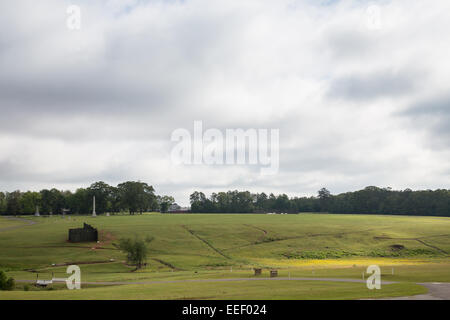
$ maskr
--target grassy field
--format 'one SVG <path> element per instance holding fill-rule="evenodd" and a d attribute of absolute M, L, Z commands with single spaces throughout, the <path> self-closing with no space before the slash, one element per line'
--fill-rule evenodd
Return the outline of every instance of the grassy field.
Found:
<path fill-rule="evenodd" d="M 91 282 L 110 281 L 135 282 L 212 279 L 253 278 L 253 267 L 263 267 L 263 277 L 267 277 L 270 269 L 277 268 L 281 277 L 312 277 L 362 279 L 362 274 L 369 265 L 376 264 L 381 267 L 383 280 L 399 282 L 383 286 L 381 290 L 372 291 L 367 289 L 364 283 L 355 283 L 312 281 L 243 281 L 198 283 L 192 282 L 137 284 L 108 286 L 86 285 L 79 291 L 65 290 L 62 285 L 56 285 L 50 290 L 38 290 L 33 287 L 27 293 L 23 289 L 24 284 L 19 283 L 15 292 L 0 292 L 0 299 L 237 299 L 349 299 L 400 296 L 423 293 L 425 289 L 415 282 L 450 282 L 450 219 L 437 217 L 305 214 L 293 215 L 260 215 L 246 214 L 212 215 L 204 214 L 178 215 L 144 214 L 145 215 L 100 217 L 78 216 L 26 217 L 36 222 L 33 226 L 25 222 L 0 217 L 0 268 L 18 280 L 34 280 L 39 272 L 39 279 L 50 279 L 52 274 L 56 277 L 66 277 L 66 264 L 78 264 L 82 271 L 82 281 Z M 136 272 L 125 264 L 125 255 L 114 247 L 113 243 L 122 237 L 152 236 L 147 267 Z M 68 229 L 82 226 L 85 221 L 100 230 L 100 243 L 67 243 Z"/>

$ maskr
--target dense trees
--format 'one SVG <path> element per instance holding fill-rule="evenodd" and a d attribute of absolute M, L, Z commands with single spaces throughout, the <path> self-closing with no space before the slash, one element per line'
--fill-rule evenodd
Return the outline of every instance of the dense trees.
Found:
<path fill-rule="evenodd" d="M 6 196 L 6 211 L 12 215 L 16 215 L 21 213 L 20 194 L 21 196 L 20 191 L 13 191 L 15 192 L 7 193 Z"/>
<path fill-rule="evenodd" d="M 129 181 L 118 185 L 118 196 L 120 199 L 122 205 L 132 214 L 137 212 L 141 213 L 148 210 L 152 210 L 157 208 L 157 203 L 156 198 L 153 187 L 141 182 Z"/>
<path fill-rule="evenodd" d="M 332 197 L 330 212 L 343 213 L 391 214 L 416 215 L 445 216 L 450 216 L 450 190 L 440 189 L 434 191 L 430 190 L 413 191 L 409 188 L 402 191 L 394 191 L 389 188 L 380 188 L 371 186 L 359 191 L 340 194 Z"/>
<path fill-rule="evenodd" d="M 435 190 L 413 191 L 409 189 L 402 191 L 394 191 L 389 188 L 380 188 L 371 186 L 359 191 L 344 193 L 337 195 L 333 195 L 325 188 L 320 189 L 317 197 L 298 197 L 290 198 L 284 194 L 276 196 L 271 193 L 268 197 L 265 193 L 253 194 L 247 191 L 233 191 L 214 193 L 208 198 L 201 192 L 194 192 L 190 197 L 192 212 L 233 213 L 281 212 L 286 213 L 311 212 L 349 213 L 360 214 L 394 214 L 415 215 L 450 216 L 450 190 L 441 189 Z"/>
<path fill-rule="evenodd" d="M 202 192 L 196 191 L 190 195 L 191 211 L 198 213 L 254 213 L 277 212 L 287 213 L 310 212 L 348 213 L 359 214 L 390 214 L 413 215 L 450 216 L 450 190 L 445 189 L 413 191 L 409 189 L 398 191 L 387 188 L 381 188 L 370 186 L 362 190 L 333 195 L 325 188 L 320 189 L 316 197 L 298 197 L 290 198 L 284 194 L 278 195 L 262 193 L 251 193 L 247 191 L 231 191 L 214 193 L 208 197 Z M 140 181 L 129 181 L 122 183 L 115 188 L 99 180 L 87 188 L 80 188 L 73 192 L 54 189 L 46 189 L 39 192 L 0 192 L 0 214 L 16 215 L 21 214 L 34 214 L 37 206 L 41 214 L 61 214 L 64 208 L 73 214 L 88 214 L 92 212 L 93 196 L 96 197 L 96 213 L 128 211 L 132 214 L 159 210 L 165 213 L 174 202 L 173 198 L 169 196 L 157 196 L 152 186 Z"/>
<path fill-rule="evenodd" d="M 7 206 L 6 196 L 5 193 L 1 192 L 0 193 L 0 213 L 2 213 L 6 212 Z"/>
<path fill-rule="evenodd" d="M 130 181 L 122 183 L 115 187 L 109 185 L 104 182 L 100 181 L 94 183 L 87 188 L 79 188 L 75 192 L 65 191 L 61 191 L 54 188 L 50 190 L 46 189 L 39 192 L 34 192 L 30 191 L 24 192 L 17 191 L 4 193 L 0 191 L 0 214 L 16 215 L 21 214 L 35 214 L 37 206 L 41 214 L 61 214 L 64 208 L 74 214 L 91 214 L 93 207 L 93 197 L 95 196 L 97 213 L 128 211 L 132 214 L 139 212 L 159 210 L 161 202 L 158 202 L 153 187 L 144 182 L 136 181 Z M 173 198 L 164 198 L 170 205 Z"/>

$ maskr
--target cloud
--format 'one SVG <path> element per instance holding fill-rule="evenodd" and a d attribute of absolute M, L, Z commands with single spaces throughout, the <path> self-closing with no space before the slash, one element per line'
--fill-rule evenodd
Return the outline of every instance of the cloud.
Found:
<path fill-rule="evenodd" d="M 0 5 L 0 179 L 2 189 L 36 189 L 53 186 L 72 189 L 101 179 L 113 184 L 130 179 L 141 179 L 153 184 L 158 192 L 176 195 L 177 202 L 187 205 L 189 193 L 196 189 L 211 191 L 244 188 L 256 191 L 285 192 L 294 195 L 314 194 L 320 187 L 327 186 L 334 192 L 348 191 L 368 185 L 420 188 L 446 187 L 450 170 L 448 162 L 448 97 L 444 94 L 450 81 L 448 55 L 450 45 L 445 39 L 450 26 L 446 14 L 450 8 L 448 2 L 396 1 L 376 2 L 381 12 L 380 29 L 374 30 L 367 27 L 369 2 L 352 0 L 332 1 L 200 1 L 77 1 L 82 13 L 81 30 L 71 31 L 66 26 L 68 1 L 45 0 L 40 2 L 21 0 Z M 192 131 L 194 120 L 201 120 L 206 128 L 216 128 L 222 131 L 235 128 L 280 129 L 280 171 L 276 176 L 261 177 L 256 166 L 174 166 L 170 161 L 171 133 L 179 127 Z"/>
<path fill-rule="evenodd" d="M 420 131 L 424 131 L 427 136 L 427 145 L 441 151 L 450 151 L 450 95 L 446 93 L 439 96 L 439 95 L 414 103 L 406 109 L 398 113 L 398 116 L 405 118 L 413 129 Z"/>
<path fill-rule="evenodd" d="M 372 74 L 361 74 L 363 75 L 354 74 L 333 80 L 330 85 L 329 94 L 332 98 L 341 98 L 358 101 L 372 101 L 376 99 L 389 97 L 391 98 L 410 94 L 416 89 L 419 81 L 424 81 L 425 77 L 423 73 L 413 72 L 410 69 L 405 72 L 395 72 L 382 70 Z"/>

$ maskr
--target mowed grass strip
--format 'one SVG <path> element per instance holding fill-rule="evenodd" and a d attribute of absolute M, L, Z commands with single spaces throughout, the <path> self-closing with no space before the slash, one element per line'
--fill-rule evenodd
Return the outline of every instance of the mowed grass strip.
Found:
<path fill-rule="evenodd" d="M 187 283 L 168 283 L 160 284 L 109 286 L 75 290 L 48 290 L 24 292 L 20 291 L 4 292 L 0 293 L 0 299 L 26 299 L 53 300 L 57 299 L 70 300 L 130 300 L 171 300 L 175 299 L 206 300 L 228 299 L 233 300 L 254 299 L 277 300 L 275 299 L 308 300 L 346 299 L 368 299 L 384 297 L 394 297 L 427 293 L 425 289 L 421 286 L 409 283 L 392 284 L 382 286 L 381 290 L 368 290 L 365 284 L 357 283 L 327 282 L 315 281 L 240 281 L 197 283 L 193 282 Z"/>

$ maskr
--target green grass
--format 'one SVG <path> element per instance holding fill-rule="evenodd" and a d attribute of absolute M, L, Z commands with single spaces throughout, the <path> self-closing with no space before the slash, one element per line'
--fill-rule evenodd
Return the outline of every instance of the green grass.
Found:
<path fill-rule="evenodd" d="M 100 299 L 109 297 L 122 298 L 122 292 L 128 292 L 129 297 L 159 299 L 181 299 L 183 292 L 189 297 L 221 298 L 207 292 L 227 288 L 224 299 L 247 298 L 337 299 L 364 298 L 368 295 L 387 296 L 413 294 L 423 287 L 417 287 L 414 282 L 450 281 L 450 219 L 438 217 L 306 214 L 292 215 L 269 215 L 237 214 L 221 215 L 207 214 L 177 215 L 146 214 L 131 216 L 92 217 L 88 216 L 54 217 L 26 217 L 38 223 L 0 232 L 0 268 L 16 279 L 35 279 L 38 271 L 41 279 L 51 278 L 52 273 L 57 277 L 66 277 L 64 264 L 80 264 L 83 281 L 142 281 L 252 277 L 252 267 L 263 267 L 266 276 L 269 268 L 279 268 L 280 276 L 360 278 L 369 264 L 380 264 L 384 279 L 402 282 L 376 292 L 367 290 L 364 285 L 351 283 L 317 283 L 263 282 L 225 283 L 191 284 L 179 283 L 166 286 L 159 284 L 89 288 L 81 291 L 85 297 Z M 132 268 L 124 264 L 125 255 L 113 246 L 113 242 L 122 237 L 131 237 L 135 235 L 155 237 L 151 243 L 147 268 L 134 273 Z M 81 227 L 84 221 L 101 230 L 100 248 L 94 249 L 95 243 L 85 243 L 73 244 L 66 241 L 69 228 Z M 52 291 L 18 291 L 0 293 L 0 297 L 51 299 L 56 293 Z M 22 224 L 0 217 L 0 228 Z M 59 298 L 72 298 L 82 294 L 63 290 L 54 290 L 64 294 Z M 260 286 L 269 286 L 268 296 L 257 291 Z"/>
<path fill-rule="evenodd" d="M 251 298 L 256 299 L 274 300 L 279 299 L 293 300 L 298 299 L 311 300 L 338 299 L 357 299 L 401 296 L 407 294 L 422 294 L 426 292 L 423 287 L 409 283 L 395 284 L 382 286 L 382 290 L 368 290 L 364 284 L 311 281 L 237 281 L 231 282 L 210 283 L 174 283 L 143 285 L 132 285 L 101 287 L 69 291 L 65 290 L 14 291 L 0 294 L 0 299 L 56 299 L 81 300 L 94 298 L 99 300 L 106 299 L 153 299 L 157 300 L 174 299 L 209 299 L 213 300 L 222 299 L 238 300 Z"/>

